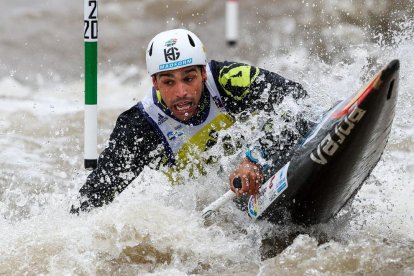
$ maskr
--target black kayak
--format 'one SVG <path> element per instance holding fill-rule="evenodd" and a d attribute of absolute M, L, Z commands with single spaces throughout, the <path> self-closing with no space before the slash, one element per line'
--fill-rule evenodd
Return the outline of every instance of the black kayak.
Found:
<path fill-rule="evenodd" d="M 394 116 L 398 91 L 399 73 L 399 60 L 393 60 L 379 72 L 359 91 L 346 100 L 339 103 L 326 113 L 323 118 L 298 145 L 293 151 L 292 159 L 266 182 L 262 186 L 258 195 L 250 197 L 248 205 L 248 212 L 251 217 L 268 220 L 274 223 L 284 223 L 288 221 L 298 224 L 308 225 L 326 222 L 337 214 L 350 199 L 352 199 L 378 162 L 386 145 Z"/>

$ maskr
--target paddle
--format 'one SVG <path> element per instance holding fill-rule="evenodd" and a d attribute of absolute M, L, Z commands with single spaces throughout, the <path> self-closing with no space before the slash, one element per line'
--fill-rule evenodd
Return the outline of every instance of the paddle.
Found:
<path fill-rule="evenodd" d="M 209 217 L 212 213 L 216 211 L 229 201 L 233 199 L 237 195 L 232 191 L 230 190 L 202 210 L 202 217 L 205 219 Z M 240 189 L 242 186 L 241 177 L 237 177 L 233 180 L 233 184 L 236 189 Z"/>

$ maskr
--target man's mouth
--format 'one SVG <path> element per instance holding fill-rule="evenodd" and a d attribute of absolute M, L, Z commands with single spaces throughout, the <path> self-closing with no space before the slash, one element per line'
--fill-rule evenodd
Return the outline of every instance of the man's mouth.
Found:
<path fill-rule="evenodd" d="M 185 101 L 187 102 L 182 102 L 175 104 L 174 103 L 174 107 L 177 111 L 181 112 L 184 112 L 190 110 L 192 108 L 193 104 L 191 101 Z"/>

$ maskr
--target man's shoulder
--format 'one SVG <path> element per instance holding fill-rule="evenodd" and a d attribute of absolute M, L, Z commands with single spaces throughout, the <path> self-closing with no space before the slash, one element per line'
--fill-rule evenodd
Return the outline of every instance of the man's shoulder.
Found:
<path fill-rule="evenodd" d="M 140 127 L 151 128 L 151 126 L 146 119 L 142 112 L 138 107 L 139 103 L 135 105 L 126 110 L 119 115 L 117 121 L 117 125 L 121 124 L 122 125 L 126 125 L 130 127 Z"/>
<path fill-rule="evenodd" d="M 214 77 L 215 76 L 220 77 L 220 75 L 225 75 L 230 71 L 235 68 L 257 68 L 253 66 L 246 63 L 241 62 L 237 61 L 223 61 L 211 60 L 209 63 L 211 71 L 212 71 Z M 234 70 L 235 71 L 238 69 Z"/>
<path fill-rule="evenodd" d="M 225 66 L 235 65 L 250 66 L 252 65 L 247 64 L 249 63 L 246 63 L 238 61 L 230 61 L 226 60 L 222 61 L 214 60 L 210 60 L 210 65 L 213 66 L 221 68 Z"/>
<path fill-rule="evenodd" d="M 221 61 L 211 60 L 209 64 L 210 64 L 210 68 L 214 77 L 224 84 L 226 84 L 228 79 L 232 79 L 236 81 L 239 80 L 249 82 L 257 76 L 260 71 L 258 67 L 250 65 L 246 63 L 233 61 Z"/>
<path fill-rule="evenodd" d="M 138 107 L 136 106 L 138 105 L 135 105 L 124 111 L 119 115 L 118 119 L 120 118 L 128 120 L 133 120 L 142 118 L 143 116 Z"/>
<path fill-rule="evenodd" d="M 212 60 L 210 63 L 210 68 L 213 76 L 217 85 L 222 88 L 224 94 L 238 100 L 242 99 L 248 92 L 251 85 L 260 73 L 260 69 L 258 67 L 252 66 L 248 64 L 240 62 L 228 61 L 218 61 Z"/>
<path fill-rule="evenodd" d="M 111 135 L 111 140 L 115 141 L 120 139 L 125 140 L 125 139 L 133 143 L 139 139 L 143 138 L 147 141 L 153 141 L 154 146 L 162 142 L 157 133 L 156 129 L 150 124 L 136 104 L 130 108 L 119 115 L 115 126 L 113 131 Z"/>

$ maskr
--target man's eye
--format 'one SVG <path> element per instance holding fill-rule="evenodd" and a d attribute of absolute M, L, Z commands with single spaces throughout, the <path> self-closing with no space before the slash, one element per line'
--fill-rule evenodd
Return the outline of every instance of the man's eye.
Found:
<path fill-rule="evenodd" d="M 173 85 L 173 81 L 169 80 L 167 80 L 163 82 L 165 85 Z"/>

